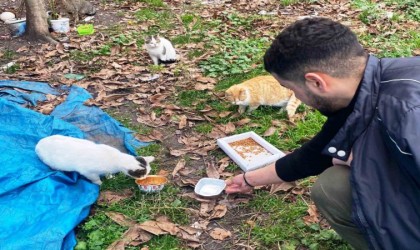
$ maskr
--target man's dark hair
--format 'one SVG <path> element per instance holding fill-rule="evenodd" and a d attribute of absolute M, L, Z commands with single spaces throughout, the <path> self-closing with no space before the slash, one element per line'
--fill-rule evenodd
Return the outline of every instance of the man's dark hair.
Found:
<path fill-rule="evenodd" d="M 328 74 L 334 77 L 347 77 L 361 74 L 360 69 L 360 57 L 366 57 L 366 53 L 358 41 L 356 35 L 347 27 L 339 23 L 326 18 L 308 18 L 297 21 L 283 30 L 275 39 L 265 54 L 264 59 L 265 68 L 268 72 L 273 73 L 283 79 L 302 84 L 305 80 L 304 75 L 308 72 L 320 72 Z"/>

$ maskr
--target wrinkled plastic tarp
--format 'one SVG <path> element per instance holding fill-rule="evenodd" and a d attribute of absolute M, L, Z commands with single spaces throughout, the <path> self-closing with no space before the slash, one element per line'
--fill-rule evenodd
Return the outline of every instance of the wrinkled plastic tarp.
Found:
<path fill-rule="evenodd" d="M 84 89 L 74 86 L 70 88 L 66 87 L 57 90 L 44 83 L 8 81 L 0 81 L 0 231 L 0 250 L 39 249 L 71 249 L 77 244 L 73 229 L 89 214 L 90 207 L 96 200 L 99 194 L 99 186 L 90 182 L 74 172 L 66 173 L 52 170 L 41 162 L 34 151 L 36 143 L 41 139 L 49 135 L 58 134 L 81 138 L 94 138 L 96 142 L 103 143 L 111 142 L 115 147 L 119 142 L 121 147 L 126 146 L 129 152 L 134 153 L 135 148 L 144 145 L 133 137 L 131 132 L 98 108 L 84 106 L 83 102 L 91 96 Z M 57 107 L 51 115 L 47 116 L 23 107 L 35 105 L 37 101 L 46 100 L 45 94 L 58 94 L 69 91 L 68 99 Z"/>

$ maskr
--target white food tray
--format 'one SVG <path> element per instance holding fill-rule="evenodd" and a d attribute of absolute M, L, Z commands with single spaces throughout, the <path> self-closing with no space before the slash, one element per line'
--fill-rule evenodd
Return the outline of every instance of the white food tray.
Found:
<path fill-rule="evenodd" d="M 276 148 L 264 139 L 254 132 L 248 132 L 218 139 L 217 140 L 217 144 L 241 169 L 245 172 L 257 169 L 265 166 L 276 161 L 285 155 L 284 153 Z M 248 157 L 248 160 L 244 158 L 233 149 L 229 144 L 233 142 L 239 141 L 247 138 L 251 138 L 271 154 L 270 156 L 262 155 L 257 155 L 254 157 Z"/>

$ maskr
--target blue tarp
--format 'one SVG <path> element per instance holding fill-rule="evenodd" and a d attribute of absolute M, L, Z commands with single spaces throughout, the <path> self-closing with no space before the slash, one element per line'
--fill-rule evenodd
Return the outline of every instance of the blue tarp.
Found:
<path fill-rule="evenodd" d="M 73 230 L 89 213 L 90 207 L 96 200 L 99 194 L 99 186 L 90 182 L 76 173 L 65 173 L 58 171 L 53 171 L 39 160 L 34 150 L 35 146 L 40 139 L 53 134 L 59 134 L 82 138 L 88 138 L 96 142 L 110 144 L 119 148 L 125 148 L 134 155 L 135 148 L 145 145 L 134 138 L 131 132 L 98 108 L 84 106 L 82 102 L 91 97 L 89 93 L 83 89 L 75 86 L 55 89 L 44 83 L 34 82 L 0 81 L 0 232 L 0 250 L 37 249 L 73 249 L 76 243 L 75 235 Z M 39 101 L 46 100 L 45 94 L 57 94 L 69 93 L 66 101 L 61 104 L 48 116 L 23 107 L 35 105 Z"/>

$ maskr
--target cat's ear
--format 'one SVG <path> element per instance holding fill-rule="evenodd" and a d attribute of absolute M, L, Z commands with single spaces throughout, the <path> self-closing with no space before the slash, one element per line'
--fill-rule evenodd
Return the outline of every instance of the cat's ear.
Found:
<path fill-rule="evenodd" d="M 152 36 L 146 36 L 145 39 L 145 43 L 150 43 L 152 39 Z"/>
<path fill-rule="evenodd" d="M 241 101 L 245 100 L 246 98 L 246 89 L 242 88 L 239 90 L 239 96 L 238 96 Z"/>
<path fill-rule="evenodd" d="M 230 88 L 226 90 L 225 93 L 225 98 L 228 100 L 226 101 L 232 102 L 233 100 L 232 91 Z"/>
<path fill-rule="evenodd" d="M 149 164 L 155 160 L 155 157 L 151 156 L 142 157 L 145 159 L 143 160 L 147 160 L 145 161 Z"/>

